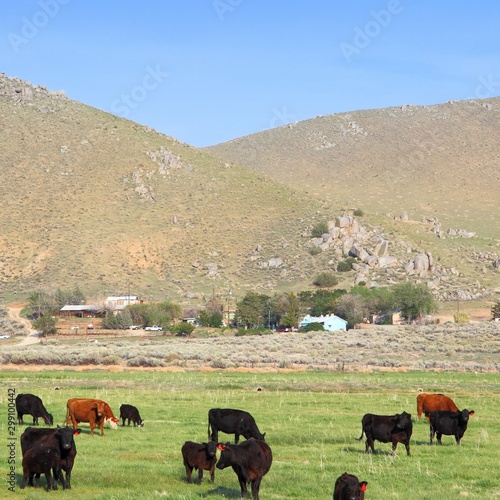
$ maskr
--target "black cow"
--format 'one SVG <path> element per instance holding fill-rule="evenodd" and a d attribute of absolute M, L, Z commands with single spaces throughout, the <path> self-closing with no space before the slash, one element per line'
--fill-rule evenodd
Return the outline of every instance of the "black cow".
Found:
<path fill-rule="evenodd" d="M 367 486 L 367 481 L 360 482 L 357 476 L 345 472 L 345 473 L 338 477 L 335 483 L 334 487 L 333 500 L 364 500 L 364 496 Z"/>
<path fill-rule="evenodd" d="M 211 481 L 214 482 L 214 473 L 217 460 L 216 454 L 217 448 L 217 444 L 215 441 L 211 441 L 201 444 L 190 441 L 186 441 L 181 450 L 183 458 L 183 462 L 186 470 L 187 482 L 191 483 L 191 477 L 193 469 L 198 469 L 198 479 L 201 484 L 203 476 L 203 471 L 206 470 L 210 472 Z"/>
<path fill-rule="evenodd" d="M 230 434 L 235 434 L 235 443 L 237 444 L 239 440 L 239 436 L 243 435 L 246 439 L 253 438 L 264 441 L 265 433 L 261 434 L 252 415 L 245 411 L 234 409 L 225 409 L 215 408 L 208 411 L 208 439 L 218 442 L 218 431 Z M 212 428 L 212 434 L 209 433 Z"/>
<path fill-rule="evenodd" d="M 131 420 L 134 424 L 134 428 L 137 425 L 141 427 L 144 426 L 144 422 L 140 416 L 138 409 L 135 406 L 127 404 L 122 404 L 120 407 L 120 417 L 122 420 L 122 426 L 125 426 L 125 420 L 128 420 L 128 425 L 129 427 Z"/>
<path fill-rule="evenodd" d="M 41 400 L 39 397 L 31 394 L 18 394 L 16 398 L 16 407 L 19 425 L 23 424 L 23 414 L 29 414 L 33 416 L 33 425 L 38 425 L 38 418 L 42 417 L 46 425 L 53 425 L 53 419 L 52 415 L 48 413 Z"/>
<path fill-rule="evenodd" d="M 23 453 L 22 465 L 23 469 L 23 478 L 21 486 L 23 490 L 29 477 L 31 486 L 34 473 L 38 476 L 43 473 L 46 479 L 46 487 L 47 491 L 52 489 L 57 490 L 57 484 L 60 474 L 60 452 L 58 444 L 48 444 L 41 440 L 36 440 L 34 444 Z M 52 478 L 51 470 L 54 474 Z"/>
<path fill-rule="evenodd" d="M 80 429 L 75 430 L 70 427 L 51 429 L 38 429 L 27 427 L 21 436 L 21 448 L 23 456 L 32 448 L 42 445 L 49 448 L 58 448 L 60 459 L 59 471 L 64 470 L 66 475 L 65 479 L 60 471 L 59 477 L 64 489 L 71 489 L 71 474 L 77 452 L 74 440 L 74 435 L 80 434 Z M 36 477 L 37 485 L 39 485 L 40 472 L 32 471 L 29 475 L 29 485 L 33 487 L 33 474 Z"/>
<path fill-rule="evenodd" d="M 392 442 L 392 450 L 391 454 L 394 456 L 398 442 L 405 444 L 407 455 L 410 456 L 410 440 L 412 433 L 412 423 L 410 414 L 403 412 L 403 413 L 390 416 L 383 416 L 371 414 L 365 414 L 362 419 L 362 432 L 358 440 L 363 439 L 363 432 L 366 436 L 366 454 L 370 451 L 374 452 L 374 441 L 377 440 L 383 443 Z"/>
<path fill-rule="evenodd" d="M 432 446 L 434 436 L 435 434 L 439 444 L 442 444 L 441 439 L 442 435 L 451 435 L 455 437 L 457 445 L 459 445 L 468 425 L 469 417 L 474 414 L 473 410 L 464 409 L 464 410 L 455 412 L 442 410 L 434 411 L 429 414 L 430 430 L 430 443 Z"/>
<path fill-rule="evenodd" d="M 241 497 L 245 499 L 247 492 L 247 483 L 251 483 L 252 499 L 259 500 L 259 490 L 262 478 L 271 469 L 272 459 L 272 452 L 269 446 L 263 441 L 251 438 L 240 444 L 225 444 L 219 443 L 218 447 L 222 452 L 219 460 L 216 465 L 219 470 L 231 466 L 238 477 L 241 491 Z"/>

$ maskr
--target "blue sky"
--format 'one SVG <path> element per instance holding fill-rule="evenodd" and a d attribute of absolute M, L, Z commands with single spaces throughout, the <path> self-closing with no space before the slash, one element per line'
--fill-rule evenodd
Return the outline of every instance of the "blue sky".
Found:
<path fill-rule="evenodd" d="M 496 0 L 469 1 L 461 0 L 360 0 L 351 2 L 336 0 L 141 0 L 3 0 L 0 21 L 0 72 L 57 90 L 64 89 L 70 98 L 152 127 L 159 131 L 196 146 L 207 146 L 295 121 L 338 112 L 412 104 L 437 104 L 448 100 L 500 96 L 500 2 Z"/>

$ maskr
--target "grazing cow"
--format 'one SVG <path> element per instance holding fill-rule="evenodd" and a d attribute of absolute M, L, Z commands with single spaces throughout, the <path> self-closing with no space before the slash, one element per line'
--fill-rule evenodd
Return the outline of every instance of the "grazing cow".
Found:
<path fill-rule="evenodd" d="M 127 404 L 122 404 L 120 407 L 120 417 L 122 420 L 122 426 L 125 426 L 125 420 L 128 420 L 128 425 L 129 427 L 131 420 L 134 424 L 134 428 L 137 424 L 141 427 L 144 426 L 144 422 L 141 418 L 138 409 L 134 406 Z"/>
<path fill-rule="evenodd" d="M 452 399 L 442 394 L 435 394 L 421 393 L 417 395 L 417 419 L 420 420 L 422 413 L 429 422 L 429 415 L 432 411 L 443 410 L 453 411 L 454 412 L 459 410 L 455 403 L 454 403 Z"/>
<path fill-rule="evenodd" d="M 264 441 L 265 433 L 261 434 L 252 415 L 245 411 L 234 409 L 223 409 L 215 408 L 208 411 L 208 439 L 218 442 L 218 431 L 230 434 L 235 434 L 235 443 L 237 444 L 239 440 L 239 436 L 243 435 L 246 439 L 253 438 Z M 212 428 L 212 434 L 209 433 Z"/>
<path fill-rule="evenodd" d="M 51 429 L 37 429 L 28 427 L 21 436 L 21 448 L 23 457 L 28 450 L 34 446 L 38 446 L 40 443 L 51 448 L 58 447 L 60 455 L 60 469 L 66 472 L 66 478 L 60 473 L 59 477 L 64 489 L 71 489 L 71 474 L 77 452 L 74 440 L 74 435 L 81 433 L 80 429 L 75 430 L 70 427 Z M 29 485 L 33 487 L 33 477 L 34 473 L 30 473 L 29 481 Z M 36 473 L 37 484 L 39 484 L 40 473 Z"/>
<path fill-rule="evenodd" d="M 42 401 L 39 397 L 32 394 L 18 394 L 16 398 L 16 407 L 19 425 L 23 424 L 23 414 L 29 414 L 33 416 L 33 425 L 38 425 L 38 418 L 42 417 L 46 425 L 53 425 L 53 418 L 51 414 L 47 412 L 46 408 L 44 406 Z"/>
<path fill-rule="evenodd" d="M 211 441 L 201 444 L 190 441 L 186 441 L 181 450 L 183 458 L 183 462 L 186 470 L 187 482 L 191 484 L 191 477 L 193 469 L 198 469 L 198 479 L 201 484 L 203 476 L 203 471 L 206 470 L 210 472 L 211 482 L 214 482 L 214 473 L 217 460 L 216 454 L 217 448 L 217 444 L 215 441 Z"/>
<path fill-rule="evenodd" d="M 259 500 L 259 490 L 262 478 L 270 469 L 272 462 L 272 452 L 268 444 L 263 441 L 252 438 L 239 444 L 225 444 L 219 443 L 218 448 L 222 452 L 216 466 L 219 470 L 231 466 L 238 477 L 241 491 L 241 497 L 245 499 L 247 492 L 247 483 L 251 483 L 252 499 Z"/>
<path fill-rule="evenodd" d="M 390 416 L 384 416 L 369 414 L 365 414 L 362 419 L 362 432 L 358 440 L 362 440 L 364 432 L 366 439 L 366 454 L 371 449 L 374 453 L 374 441 L 377 440 L 383 443 L 392 442 L 392 450 L 391 454 L 394 456 L 398 442 L 405 444 L 407 455 L 410 456 L 410 440 L 412 433 L 412 423 L 410 414 L 403 412 L 403 413 Z"/>
<path fill-rule="evenodd" d="M 94 430 L 98 425 L 101 432 L 101 436 L 104 436 L 104 424 L 107 420 L 112 428 L 116 428 L 119 421 L 119 419 L 115 417 L 107 402 L 97 399 L 85 398 L 75 398 L 67 400 L 67 407 L 66 424 L 72 423 L 75 430 L 80 422 L 89 422 L 92 436 L 94 434 Z"/>
<path fill-rule="evenodd" d="M 451 435 L 455 437 L 457 445 L 459 445 L 468 425 L 469 417 L 474 414 L 474 410 L 465 409 L 461 411 L 437 411 L 431 412 L 429 416 L 430 428 L 430 443 L 432 446 L 434 436 L 435 434 L 439 444 L 442 444 L 441 439 L 442 435 Z"/>
<path fill-rule="evenodd" d="M 345 472 L 340 476 L 337 479 L 335 483 L 333 496 L 333 500 L 364 500 L 364 494 L 367 488 L 368 481 L 360 482 L 357 476 Z"/>
<path fill-rule="evenodd" d="M 57 484 L 60 474 L 60 456 L 59 445 L 56 443 L 46 443 L 42 440 L 38 440 L 33 443 L 33 446 L 27 449 L 23 455 L 22 463 L 23 471 L 23 478 L 21 488 L 24 489 L 29 477 L 31 485 L 33 475 L 37 473 L 37 477 L 43 473 L 46 479 L 46 487 L 47 491 L 52 489 L 57 490 Z M 53 476 L 50 474 L 53 470 Z"/>

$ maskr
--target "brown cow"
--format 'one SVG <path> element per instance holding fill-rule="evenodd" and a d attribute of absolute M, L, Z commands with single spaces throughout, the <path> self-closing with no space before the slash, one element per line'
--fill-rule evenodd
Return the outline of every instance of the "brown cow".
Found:
<path fill-rule="evenodd" d="M 99 425 L 101 432 L 101 436 L 104 436 L 104 424 L 107 420 L 112 428 L 116 428 L 119 421 L 119 419 L 115 417 L 111 409 L 107 403 L 99 399 L 83 398 L 74 398 L 68 400 L 67 405 L 66 423 L 69 425 L 70 421 L 76 431 L 79 422 L 89 422 L 92 436 L 94 433 L 94 429 Z"/>
<path fill-rule="evenodd" d="M 417 397 L 417 418 L 419 421 L 423 412 L 427 421 L 429 422 L 429 414 L 434 411 L 443 410 L 455 412 L 459 410 L 455 403 L 454 403 L 452 399 L 442 394 L 420 393 Z"/>

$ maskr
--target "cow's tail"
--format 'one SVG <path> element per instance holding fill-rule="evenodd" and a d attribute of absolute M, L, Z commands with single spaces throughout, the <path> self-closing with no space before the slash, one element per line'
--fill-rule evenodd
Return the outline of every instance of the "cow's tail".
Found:
<path fill-rule="evenodd" d="M 65 421 L 64 423 L 66 426 L 69 425 L 70 415 L 70 410 L 68 404 L 67 407 L 67 411 Z"/>
<path fill-rule="evenodd" d="M 362 430 L 361 434 L 359 438 L 355 438 L 358 440 L 362 440 L 364 433 L 364 428 L 362 428 Z"/>
<path fill-rule="evenodd" d="M 208 417 L 208 441 L 211 441 L 211 431 L 210 433 L 211 429 L 210 420 L 210 414 Z"/>

